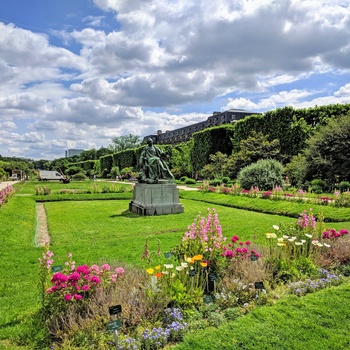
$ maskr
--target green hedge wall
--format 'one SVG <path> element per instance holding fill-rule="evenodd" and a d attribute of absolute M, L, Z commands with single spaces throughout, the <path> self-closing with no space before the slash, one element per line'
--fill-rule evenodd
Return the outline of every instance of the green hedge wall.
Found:
<path fill-rule="evenodd" d="M 193 146 L 190 152 L 190 156 L 192 165 L 194 171 L 198 171 L 202 169 L 205 165 L 209 163 L 209 156 L 218 152 L 225 153 L 223 154 L 231 155 L 233 147 L 231 139 L 233 135 L 234 126 L 230 124 L 225 124 L 225 125 L 209 128 L 199 132 L 193 133 Z"/>

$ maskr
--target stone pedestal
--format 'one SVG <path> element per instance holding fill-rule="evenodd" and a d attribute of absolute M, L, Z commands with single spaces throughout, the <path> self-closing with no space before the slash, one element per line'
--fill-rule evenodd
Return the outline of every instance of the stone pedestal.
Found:
<path fill-rule="evenodd" d="M 179 194 L 175 183 L 146 184 L 142 183 L 136 183 L 134 189 L 133 200 L 129 204 L 129 211 L 145 216 L 157 215 L 174 214 L 183 213 L 184 209 L 179 200 Z"/>

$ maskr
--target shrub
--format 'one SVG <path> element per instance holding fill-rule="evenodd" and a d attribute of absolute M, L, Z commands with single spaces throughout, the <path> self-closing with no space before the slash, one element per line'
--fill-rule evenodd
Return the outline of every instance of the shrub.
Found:
<path fill-rule="evenodd" d="M 187 176 L 183 176 L 179 179 L 180 182 L 184 182 L 189 178 Z"/>
<path fill-rule="evenodd" d="M 88 179 L 86 175 L 82 172 L 80 172 L 72 176 L 72 179 L 80 181 L 86 180 Z"/>
<path fill-rule="evenodd" d="M 196 180 L 190 178 L 186 178 L 185 183 L 186 184 L 196 184 Z"/>
<path fill-rule="evenodd" d="M 350 190 L 350 182 L 346 181 L 343 181 L 339 183 L 338 187 L 341 193 L 345 192 Z"/>
<path fill-rule="evenodd" d="M 312 192 L 317 193 L 315 194 L 320 194 L 324 192 L 326 185 L 325 181 L 321 179 L 315 179 L 311 181 L 311 188 Z"/>
<path fill-rule="evenodd" d="M 259 187 L 260 190 L 270 190 L 277 186 L 282 186 L 283 182 L 283 176 L 282 178 L 283 169 L 283 165 L 279 162 L 275 160 L 271 159 L 262 159 L 257 162 L 250 165 L 246 167 L 241 170 L 238 176 L 238 180 L 242 188 L 247 189 L 254 187 Z"/>
<path fill-rule="evenodd" d="M 210 186 L 217 186 L 221 185 L 222 181 L 223 180 L 218 179 L 214 179 L 213 181 L 212 179 L 209 183 Z"/>
<path fill-rule="evenodd" d="M 227 184 L 229 183 L 230 179 L 229 177 L 223 177 L 222 179 L 222 183 Z"/>

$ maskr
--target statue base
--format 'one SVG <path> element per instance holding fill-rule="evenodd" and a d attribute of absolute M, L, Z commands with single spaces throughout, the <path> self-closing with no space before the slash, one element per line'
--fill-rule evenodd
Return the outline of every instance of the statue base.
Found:
<path fill-rule="evenodd" d="M 175 214 L 182 213 L 184 212 L 184 208 L 179 201 L 179 194 L 175 183 L 166 183 L 151 184 L 139 183 L 135 184 L 133 199 L 129 204 L 129 210 L 134 213 L 144 216 Z"/>

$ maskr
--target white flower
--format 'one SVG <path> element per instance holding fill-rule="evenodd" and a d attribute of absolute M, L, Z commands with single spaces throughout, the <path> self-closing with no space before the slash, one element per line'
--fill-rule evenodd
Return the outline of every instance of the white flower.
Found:
<path fill-rule="evenodd" d="M 286 235 L 281 236 L 285 239 L 288 239 L 290 237 Z"/>
<path fill-rule="evenodd" d="M 301 240 L 302 243 L 305 243 L 307 241 L 305 240 Z"/>
<path fill-rule="evenodd" d="M 273 225 L 273 227 L 275 230 L 279 230 L 279 226 L 275 225 Z"/>
<path fill-rule="evenodd" d="M 310 234 L 305 233 L 305 236 L 309 238 L 312 238 L 312 235 Z"/>
<path fill-rule="evenodd" d="M 164 267 L 168 269 L 171 269 L 175 266 L 172 264 L 164 264 Z"/>
<path fill-rule="evenodd" d="M 182 266 L 177 266 L 176 269 L 177 271 L 181 271 L 185 268 Z"/>
<path fill-rule="evenodd" d="M 167 271 L 162 271 L 163 276 L 164 275 L 168 275 L 170 273 Z"/>
<path fill-rule="evenodd" d="M 278 238 L 277 241 L 279 242 L 283 242 L 284 238 Z"/>
<path fill-rule="evenodd" d="M 330 247 L 330 245 L 326 243 L 324 243 L 324 246 L 328 248 Z"/>
<path fill-rule="evenodd" d="M 292 237 L 287 240 L 291 242 L 292 242 L 296 240 L 296 237 Z"/>
<path fill-rule="evenodd" d="M 318 245 L 320 243 L 316 240 L 313 240 L 311 243 L 314 245 Z"/>
<path fill-rule="evenodd" d="M 274 233 L 266 233 L 266 237 L 267 239 L 272 238 L 277 238 L 277 235 Z"/>
<path fill-rule="evenodd" d="M 299 246 L 303 244 L 302 242 L 294 242 L 296 243 L 294 244 Z"/>
<path fill-rule="evenodd" d="M 188 267 L 188 263 L 186 262 L 181 262 L 181 266 L 184 268 Z"/>

